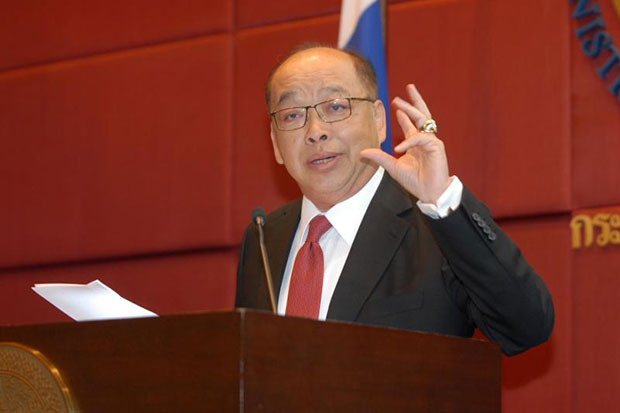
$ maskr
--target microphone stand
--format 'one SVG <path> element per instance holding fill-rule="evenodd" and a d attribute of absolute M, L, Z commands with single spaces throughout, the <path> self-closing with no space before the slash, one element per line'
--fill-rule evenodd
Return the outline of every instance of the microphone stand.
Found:
<path fill-rule="evenodd" d="M 269 295 L 271 307 L 273 314 L 277 313 L 275 297 L 273 288 L 272 279 L 267 253 L 264 241 L 264 237 L 263 226 L 265 221 L 263 216 L 259 215 L 255 219 L 256 224 L 258 228 L 259 234 L 259 242 L 263 264 Z"/>

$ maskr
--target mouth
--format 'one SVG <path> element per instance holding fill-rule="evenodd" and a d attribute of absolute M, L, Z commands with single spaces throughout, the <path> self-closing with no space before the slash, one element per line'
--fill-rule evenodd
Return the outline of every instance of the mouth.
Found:
<path fill-rule="evenodd" d="M 329 164 L 334 162 L 341 154 L 339 153 L 323 151 L 318 153 L 313 154 L 307 161 L 310 166 L 320 167 L 324 167 Z"/>
<path fill-rule="evenodd" d="M 343 154 L 331 152 L 321 152 L 313 155 L 308 159 L 307 163 L 310 168 L 318 172 L 326 172 L 330 170 L 337 165 L 339 157 Z"/>
<path fill-rule="evenodd" d="M 311 160 L 310 163 L 314 165 L 319 165 L 328 163 L 336 158 L 337 155 L 332 155 L 324 157 L 323 157 L 316 159 Z"/>

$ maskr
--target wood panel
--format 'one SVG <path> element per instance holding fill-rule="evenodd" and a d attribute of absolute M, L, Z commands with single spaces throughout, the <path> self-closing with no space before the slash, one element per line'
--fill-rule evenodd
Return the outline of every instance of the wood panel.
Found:
<path fill-rule="evenodd" d="M 15 328 L 0 328 L 0 341 L 18 342 L 42 352 L 62 374 L 81 411 L 122 412 L 127 411 L 169 412 L 178 410 L 180 406 L 189 411 L 231 412 L 239 409 L 239 388 L 240 321 L 233 313 L 194 316 L 176 316 L 157 318 L 88 322 L 77 324 L 49 324 L 41 326 L 26 326 Z"/>
<path fill-rule="evenodd" d="M 136 51 L 119 53 L 11 72 L 0 76 L 0 129 L 4 138 L 0 161 L 0 184 L 3 200 L 0 222 L 3 232 L 0 242 L 0 267 L 64 261 L 213 246 L 230 245 L 230 144 L 232 65 L 231 44 L 229 36 L 217 36 Z"/>
<path fill-rule="evenodd" d="M 285 2 L 278 0 L 264 0 L 260 1 L 250 0 L 237 0 L 236 7 L 236 24 L 237 28 L 245 28 L 257 26 L 264 26 L 272 24 L 301 19 L 306 19 L 319 16 L 338 13 L 340 9 L 340 2 L 332 0 L 296 1 Z"/>
<path fill-rule="evenodd" d="M 601 79 L 597 73 L 605 63 L 612 59 L 612 52 L 603 48 L 597 58 L 589 58 L 584 55 L 581 42 L 576 35 L 576 30 L 600 17 L 608 26 L 590 31 L 583 35 L 583 40 L 591 42 L 595 35 L 606 32 L 614 42 L 617 56 L 620 45 L 620 18 L 612 6 L 612 2 L 589 2 L 589 8 L 597 4 L 602 13 L 598 15 L 590 15 L 580 19 L 571 19 L 570 47 L 571 59 L 570 71 L 571 75 L 571 116 L 573 171 L 573 179 L 572 183 L 574 208 L 585 208 L 602 205 L 614 205 L 620 203 L 620 163 L 617 158 L 620 151 L 620 97 L 612 95 L 609 88 L 616 79 L 620 79 L 620 64 L 616 64 L 608 73 L 605 79 Z M 576 5 L 571 6 L 571 13 Z"/>
<path fill-rule="evenodd" d="M 244 394 L 248 410 L 284 411 L 389 411 L 470 412 L 500 412 L 500 390 L 499 345 L 469 339 L 335 322 L 320 322 L 292 317 L 274 317 L 265 313 L 248 313 L 246 317 L 245 358 L 244 369 L 246 386 Z"/>
<path fill-rule="evenodd" d="M 599 246 L 596 239 L 604 237 L 603 230 L 612 230 L 617 241 L 619 229 L 616 222 L 612 228 L 607 219 L 596 218 L 598 222 L 594 222 L 595 241 L 591 246 L 574 250 L 572 262 L 574 270 L 574 296 L 573 307 L 574 319 L 573 323 L 574 337 L 574 366 L 575 388 L 574 404 L 577 412 L 600 411 L 610 410 L 610 406 L 617 405 L 620 399 L 618 392 L 620 385 L 620 355 L 616 349 L 620 348 L 620 331 L 616 327 L 618 323 L 620 280 L 620 244 L 609 243 L 605 246 Z M 600 213 L 620 215 L 620 205 L 575 212 L 595 216 Z"/>
<path fill-rule="evenodd" d="M 72 320 L 30 289 L 36 283 L 74 283 L 83 284 L 98 279 L 116 291 L 122 296 L 160 315 L 227 309 L 233 308 L 236 282 L 237 249 L 217 251 L 188 253 L 163 256 L 138 257 L 123 259 L 111 259 L 102 261 L 5 270 L 0 272 L 0 289 L 2 296 L 0 303 L 0 325 L 36 324 L 67 321 Z"/>
<path fill-rule="evenodd" d="M 502 368 L 502 411 L 506 413 L 533 411 L 551 411 L 566 412 L 571 411 L 572 404 L 574 355 L 572 351 L 573 329 L 573 275 L 570 246 L 569 215 L 507 220 L 500 224 L 510 237 L 520 246 L 524 256 L 545 282 L 553 299 L 555 311 L 555 326 L 550 340 L 544 344 L 515 357 L 504 357 Z"/>
<path fill-rule="evenodd" d="M 230 29 L 232 25 L 232 2 L 225 0 L 183 0 L 172 2 L 165 0 L 93 0 L 86 2 L 78 0 L 23 0 L 6 4 L 0 16 L 0 70 L 79 57 L 198 36 Z"/>
<path fill-rule="evenodd" d="M 552 5 L 532 0 L 515 2 L 473 0 L 469 1 L 440 1 L 408 2 L 390 5 L 388 17 L 388 70 L 391 96 L 403 95 L 405 84 L 412 82 L 417 84 L 439 124 L 439 136 L 445 141 L 452 173 L 456 174 L 490 206 L 495 216 L 510 216 L 568 210 L 570 206 L 570 153 L 568 87 L 568 28 L 566 3 Z M 399 129 L 394 123 L 393 129 L 398 141 Z"/>

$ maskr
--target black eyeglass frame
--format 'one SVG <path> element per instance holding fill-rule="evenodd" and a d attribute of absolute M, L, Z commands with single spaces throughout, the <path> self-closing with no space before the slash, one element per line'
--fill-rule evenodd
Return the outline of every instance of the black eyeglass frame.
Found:
<path fill-rule="evenodd" d="M 333 123 L 342 121 L 347 119 L 351 117 L 352 113 L 352 107 L 351 102 L 352 100 L 367 101 L 372 103 L 376 101 L 377 99 L 355 97 L 339 97 L 320 102 L 316 104 L 312 105 L 295 107 L 290 107 L 282 109 L 269 113 L 270 117 L 273 118 L 277 128 L 282 131 L 290 131 L 297 130 L 303 128 L 307 124 L 308 116 L 308 109 L 313 108 L 321 120 L 326 123 Z M 349 107 L 349 114 L 344 118 L 336 120 L 330 121 L 324 119 L 316 107 L 326 103 L 334 101 L 339 99 L 343 99 L 348 101 Z M 275 115 L 280 112 L 293 109 L 304 109 L 305 112 L 304 121 L 302 125 L 293 129 L 282 129 L 279 125 L 277 119 Z"/>

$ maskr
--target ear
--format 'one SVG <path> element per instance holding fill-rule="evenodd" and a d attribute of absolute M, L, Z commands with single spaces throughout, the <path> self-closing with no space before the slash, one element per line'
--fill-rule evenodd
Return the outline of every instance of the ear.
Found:
<path fill-rule="evenodd" d="M 385 141 L 387 132 L 386 131 L 386 112 L 383 103 L 379 98 L 374 103 L 373 113 L 374 117 L 375 126 L 377 131 L 377 135 L 379 139 L 379 143 L 383 143 Z"/>
<path fill-rule="evenodd" d="M 277 163 L 281 165 L 285 163 L 281 155 L 278 144 L 276 136 L 276 133 L 273 126 L 273 122 L 270 125 L 270 135 L 274 152 L 275 160 L 276 158 Z"/>

